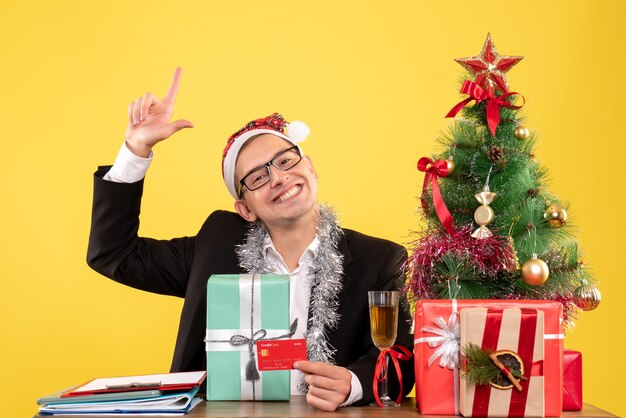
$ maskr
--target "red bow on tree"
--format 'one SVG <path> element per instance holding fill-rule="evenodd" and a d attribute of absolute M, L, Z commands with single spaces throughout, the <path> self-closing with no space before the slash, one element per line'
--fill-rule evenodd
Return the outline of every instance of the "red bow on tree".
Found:
<path fill-rule="evenodd" d="M 441 222 L 450 235 L 454 235 L 453 223 L 454 219 L 448 210 L 442 197 L 438 184 L 438 177 L 446 177 L 448 174 L 448 163 L 444 160 L 440 160 L 434 161 L 427 157 L 421 157 L 417 165 L 418 170 L 426 173 L 424 180 L 421 200 L 424 211 L 427 212 L 428 206 L 425 196 L 429 182 L 432 186 L 432 193 L 435 210 Z"/>
<path fill-rule="evenodd" d="M 519 95 L 519 93 L 513 92 L 508 92 L 496 97 L 494 91 L 484 89 L 479 85 L 471 81 L 465 80 L 460 92 L 470 96 L 453 107 L 445 117 L 453 117 L 464 107 L 474 99 L 477 104 L 486 101 L 486 115 L 489 128 L 495 138 L 496 129 L 500 122 L 500 107 L 512 109 L 519 109 L 523 106 L 516 106 L 504 99 L 513 95 Z M 523 96 L 519 96 L 524 100 Z"/>

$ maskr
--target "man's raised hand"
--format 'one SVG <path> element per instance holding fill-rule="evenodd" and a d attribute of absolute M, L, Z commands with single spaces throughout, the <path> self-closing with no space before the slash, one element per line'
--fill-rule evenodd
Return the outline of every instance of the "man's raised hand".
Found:
<path fill-rule="evenodd" d="M 127 146 L 134 154 L 144 158 L 149 156 L 153 146 L 159 142 L 169 137 L 179 130 L 186 128 L 193 128 L 192 122 L 182 119 L 170 122 L 175 101 L 178 93 L 182 71 L 182 68 L 176 68 L 172 82 L 162 100 L 157 99 L 150 91 L 135 101 L 129 104 L 128 112 L 129 120 L 125 138 Z"/>

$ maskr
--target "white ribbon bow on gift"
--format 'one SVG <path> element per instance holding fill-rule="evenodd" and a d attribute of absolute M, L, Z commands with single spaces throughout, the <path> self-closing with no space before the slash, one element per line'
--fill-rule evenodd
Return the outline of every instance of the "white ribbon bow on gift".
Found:
<path fill-rule="evenodd" d="M 437 348 L 428 360 L 428 368 L 439 358 L 439 366 L 451 369 L 455 369 L 459 367 L 460 331 L 460 327 L 459 316 L 457 312 L 453 312 L 446 323 L 443 317 L 436 318 L 434 322 L 437 327 L 422 327 L 421 330 L 428 333 L 436 334 L 438 336 L 420 338 L 415 342 L 426 342 L 432 348 Z"/>

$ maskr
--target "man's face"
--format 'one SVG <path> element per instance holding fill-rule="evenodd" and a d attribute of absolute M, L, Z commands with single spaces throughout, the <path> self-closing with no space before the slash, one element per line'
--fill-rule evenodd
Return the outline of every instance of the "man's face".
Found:
<path fill-rule="evenodd" d="M 276 226 L 285 226 L 314 216 L 317 191 L 317 175 L 309 158 L 304 156 L 298 164 L 287 171 L 282 171 L 270 165 L 271 181 L 258 189 L 252 191 L 244 187 L 241 198 L 235 202 L 235 207 L 238 213 L 245 219 L 252 222 L 259 218 L 269 227 Z M 250 140 L 238 155 L 235 172 L 237 182 L 254 169 L 268 162 L 277 154 L 293 146 L 288 142 L 274 135 L 264 134 Z"/>

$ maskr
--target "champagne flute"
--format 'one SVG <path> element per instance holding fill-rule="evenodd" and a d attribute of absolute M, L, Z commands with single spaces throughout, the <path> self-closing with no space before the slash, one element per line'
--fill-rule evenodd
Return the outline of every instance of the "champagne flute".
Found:
<path fill-rule="evenodd" d="M 392 346 L 395 342 L 397 335 L 399 291 L 368 291 L 368 297 L 370 318 L 371 332 L 372 338 L 374 345 L 382 351 Z M 386 407 L 399 405 L 389 397 L 388 392 L 387 383 L 388 379 L 386 378 L 379 382 L 379 390 L 381 403 Z M 387 376 L 389 358 L 387 357 L 381 371 L 380 377 Z"/>

